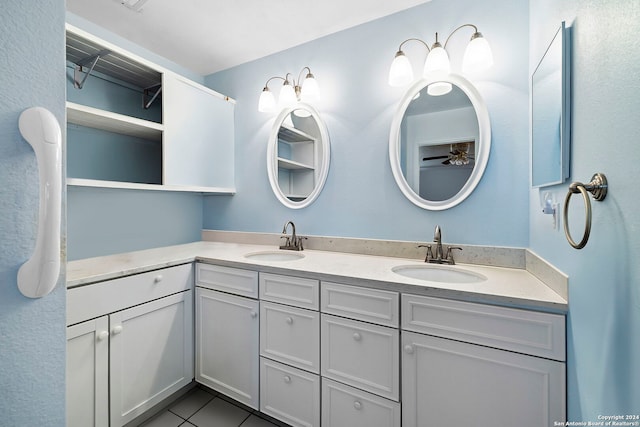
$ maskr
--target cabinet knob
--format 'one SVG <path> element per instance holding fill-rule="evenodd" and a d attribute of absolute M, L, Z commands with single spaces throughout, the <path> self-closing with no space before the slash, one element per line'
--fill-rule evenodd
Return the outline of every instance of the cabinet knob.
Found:
<path fill-rule="evenodd" d="M 154 277 L 154 283 L 159 283 L 163 280 L 163 276 L 160 274 L 158 274 L 158 275 Z"/>
<path fill-rule="evenodd" d="M 109 332 L 105 330 L 101 331 L 97 334 L 97 339 L 98 341 L 102 341 L 108 338 L 109 334 Z"/>
<path fill-rule="evenodd" d="M 257 312 L 253 311 L 251 311 L 250 314 L 251 318 L 256 318 L 257 316 Z"/>
<path fill-rule="evenodd" d="M 354 400 L 353 406 L 356 410 L 360 410 L 362 409 L 362 405 L 361 402 L 356 400 L 355 402 Z"/>
<path fill-rule="evenodd" d="M 404 346 L 404 351 L 409 354 L 413 354 L 414 350 L 413 346 L 411 345 L 408 345 Z"/>
<path fill-rule="evenodd" d="M 285 321 L 286 321 L 287 324 L 292 324 L 293 322 L 293 318 L 291 317 L 286 317 Z"/>
<path fill-rule="evenodd" d="M 355 332 L 353 335 L 353 339 L 356 341 L 361 341 L 362 337 L 362 336 L 359 332 Z"/>
<path fill-rule="evenodd" d="M 112 334 L 115 335 L 120 334 L 122 332 L 123 328 L 121 325 L 117 325 L 112 328 Z"/>
<path fill-rule="evenodd" d="M 291 377 L 289 375 L 285 375 L 283 378 L 285 383 L 290 383 L 291 381 Z"/>

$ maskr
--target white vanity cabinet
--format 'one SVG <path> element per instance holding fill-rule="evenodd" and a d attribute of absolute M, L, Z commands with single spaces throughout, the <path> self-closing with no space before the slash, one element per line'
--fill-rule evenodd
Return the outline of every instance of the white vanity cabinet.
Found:
<path fill-rule="evenodd" d="M 67 25 L 67 137 L 68 185 L 83 186 L 231 194 L 235 193 L 234 174 L 234 100 L 187 79 L 80 29 Z"/>
<path fill-rule="evenodd" d="M 400 407 L 399 312 L 399 293 L 327 282 L 321 282 L 321 367 L 323 394 L 322 426 L 358 426 L 379 427 L 400 426 Z"/>
<path fill-rule="evenodd" d="M 261 357 L 260 388 L 260 411 L 295 427 L 320 427 L 320 341 L 319 284 L 318 280 L 266 273 L 259 274 L 260 311 L 260 353 Z"/>
<path fill-rule="evenodd" d="M 191 382 L 193 378 L 193 277 L 191 264 L 178 266 L 69 289 L 67 293 L 67 397 L 68 427 L 107 426 L 118 427 L 124 425 Z"/>
<path fill-rule="evenodd" d="M 258 272 L 198 263 L 196 263 L 196 314 L 195 318 L 196 336 L 196 380 L 201 383 L 255 409 L 259 409 L 259 327 Z"/>
<path fill-rule="evenodd" d="M 566 415 L 565 323 L 564 316 L 560 315 L 403 294 L 402 301 L 402 427 L 475 425 L 486 426 L 499 424 L 537 427 L 564 420 Z"/>

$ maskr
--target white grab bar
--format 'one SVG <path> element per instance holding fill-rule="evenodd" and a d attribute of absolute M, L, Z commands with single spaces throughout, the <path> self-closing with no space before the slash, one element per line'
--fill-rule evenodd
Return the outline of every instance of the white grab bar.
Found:
<path fill-rule="evenodd" d="M 57 283 L 60 269 L 60 235 L 61 213 L 61 130 L 58 122 L 53 114 L 45 108 L 39 107 L 32 107 L 22 112 L 19 118 L 19 130 L 26 141 L 32 146 L 35 153 L 39 172 L 39 213 L 37 237 L 34 251 L 31 258 L 20 267 L 17 278 L 18 287 L 22 294 L 31 298 L 38 298 L 46 295 L 54 289 Z"/>

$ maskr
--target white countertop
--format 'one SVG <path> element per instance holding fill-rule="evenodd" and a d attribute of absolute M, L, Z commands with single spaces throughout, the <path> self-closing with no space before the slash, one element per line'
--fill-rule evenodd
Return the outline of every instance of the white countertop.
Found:
<path fill-rule="evenodd" d="M 405 277 L 393 272 L 391 268 L 401 265 L 425 265 L 421 261 L 398 258 L 325 251 L 303 250 L 304 258 L 288 261 L 259 261 L 246 259 L 244 254 L 263 251 L 278 251 L 276 246 L 254 245 L 205 241 L 74 261 L 67 263 L 67 288 L 71 288 L 165 267 L 192 262 L 196 260 L 221 265 L 281 274 L 296 275 L 322 280 L 416 294 L 563 313 L 568 310 L 568 302 L 541 281 L 524 269 L 458 264 L 456 268 L 482 274 L 487 277 L 487 281 L 471 283 L 451 283 L 431 282 Z"/>

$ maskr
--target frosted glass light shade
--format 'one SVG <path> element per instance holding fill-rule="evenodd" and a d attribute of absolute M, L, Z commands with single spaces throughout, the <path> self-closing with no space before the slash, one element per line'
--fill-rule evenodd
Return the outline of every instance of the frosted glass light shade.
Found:
<path fill-rule="evenodd" d="M 301 94 L 303 102 L 312 103 L 316 102 L 320 99 L 319 87 L 315 78 L 310 72 L 305 78 L 302 88 Z"/>
<path fill-rule="evenodd" d="M 443 72 L 449 75 L 450 71 L 450 63 L 448 55 L 445 49 L 439 43 L 435 43 L 427 56 L 425 63 L 423 76 L 427 76 L 429 73 L 436 72 Z"/>
<path fill-rule="evenodd" d="M 407 85 L 413 81 L 413 71 L 410 63 L 408 59 L 402 51 L 398 51 L 391 65 L 388 81 L 389 85 L 393 87 L 399 87 Z"/>
<path fill-rule="evenodd" d="M 276 109 L 276 103 L 275 98 L 272 92 L 266 87 L 265 87 L 262 92 L 259 98 L 258 111 L 261 112 L 274 112 Z"/>
<path fill-rule="evenodd" d="M 310 117 L 311 115 L 311 114 L 308 110 L 300 108 L 298 108 L 293 110 L 293 114 L 298 117 L 303 118 Z"/>
<path fill-rule="evenodd" d="M 476 71 L 480 71 L 488 68 L 493 65 L 493 58 L 491 49 L 488 42 L 482 35 L 483 34 L 477 32 L 473 36 L 466 48 L 463 59 L 462 71 L 466 73 Z"/>
<path fill-rule="evenodd" d="M 444 95 L 448 93 L 453 89 L 451 83 L 445 82 L 436 82 L 431 84 L 427 88 L 427 93 L 431 96 L 439 96 Z"/>
<path fill-rule="evenodd" d="M 297 99 L 294 88 L 287 81 L 282 87 L 280 91 L 278 105 L 280 109 L 293 107 L 297 103 Z"/>

